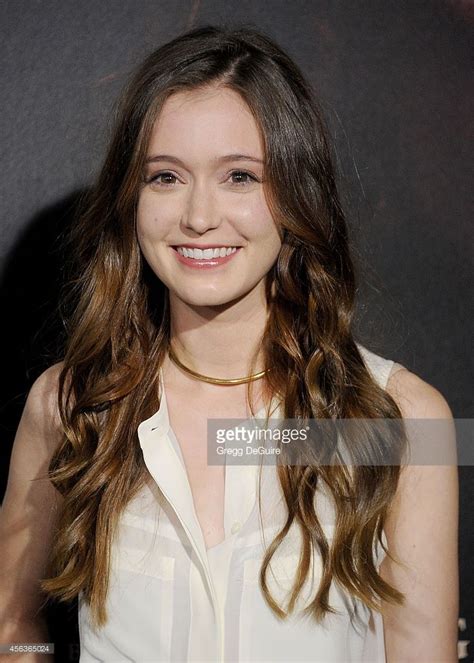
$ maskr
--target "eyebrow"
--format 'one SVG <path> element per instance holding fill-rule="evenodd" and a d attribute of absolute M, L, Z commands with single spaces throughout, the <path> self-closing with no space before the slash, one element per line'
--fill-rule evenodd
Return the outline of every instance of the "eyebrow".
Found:
<path fill-rule="evenodd" d="M 262 160 L 250 155 L 236 153 L 221 156 L 213 159 L 214 163 L 222 163 L 232 161 L 250 161 L 258 163 L 263 164 L 263 160 Z M 150 163 L 160 161 L 166 161 L 170 162 L 175 163 L 184 167 L 184 163 L 178 158 L 171 155 L 161 154 L 151 156 L 146 158 L 146 163 Z"/>

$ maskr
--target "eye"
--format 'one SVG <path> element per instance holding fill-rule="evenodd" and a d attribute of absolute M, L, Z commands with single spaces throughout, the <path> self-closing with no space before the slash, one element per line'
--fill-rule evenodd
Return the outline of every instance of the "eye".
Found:
<path fill-rule="evenodd" d="M 175 186 L 177 178 L 174 174 L 169 171 L 163 171 L 152 175 L 146 179 L 146 183 L 149 184 L 157 185 L 164 188 L 171 188 Z M 258 181 L 258 179 L 253 175 L 245 171 L 239 170 L 232 172 L 228 178 L 237 178 L 237 181 L 234 179 L 232 183 L 238 186 L 244 186 Z"/>
<path fill-rule="evenodd" d="M 174 182 L 170 182 L 168 178 L 174 178 L 176 181 L 176 177 L 173 173 L 166 171 L 150 176 L 146 181 L 147 183 L 151 183 L 160 185 L 165 187 L 174 186 Z M 166 180 L 162 181 L 159 179 L 163 177 Z"/>
<path fill-rule="evenodd" d="M 235 181 L 232 183 L 239 185 L 244 185 L 252 183 L 250 182 L 254 182 L 258 181 L 256 177 L 245 171 L 233 171 L 230 176 L 231 177 L 239 177 L 250 178 L 247 180 L 242 180 L 235 182 Z"/>

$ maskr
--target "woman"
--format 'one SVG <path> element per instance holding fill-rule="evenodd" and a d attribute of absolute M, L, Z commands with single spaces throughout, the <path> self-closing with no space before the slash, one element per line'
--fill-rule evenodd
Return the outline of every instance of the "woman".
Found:
<path fill-rule="evenodd" d="M 68 340 L 63 360 L 46 371 L 32 386 L 14 445 L 9 483 L 2 515 L 2 553 L 12 569 L 2 613 L 17 618 L 8 635 L 24 635 L 18 624 L 33 614 L 41 636 L 40 596 L 31 589 L 38 580 L 46 594 L 66 601 L 78 596 L 82 662 L 99 661 L 457 661 L 457 480 L 456 467 L 400 467 L 407 440 L 401 427 L 387 439 L 400 458 L 399 465 L 289 464 L 284 452 L 274 465 L 208 464 L 207 419 L 262 417 L 349 419 L 452 418 L 449 406 L 437 390 L 399 364 L 371 352 L 353 339 L 354 274 L 323 121 L 310 89 L 296 65 L 274 42 L 254 30 L 207 27 L 184 34 L 151 54 L 136 73 L 123 98 L 111 144 L 100 175 L 70 238 L 80 274 L 71 289 L 74 311 L 68 323 Z M 349 439 L 351 455 L 362 458 L 369 440 L 366 433 Z M 27 550 L 27 539 L 32 541 L 27 572 L 13 564 Z M 19 516 L 28 520 L 21 534 L 13 529 Z M 32 471 L 44 481 L 27 484 Z M 12 587 L 24 587 L 21 600 Z"/>

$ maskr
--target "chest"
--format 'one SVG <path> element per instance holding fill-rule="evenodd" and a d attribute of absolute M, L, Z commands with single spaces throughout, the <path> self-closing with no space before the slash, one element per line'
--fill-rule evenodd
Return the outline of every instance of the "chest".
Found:
<path fill-rule="evenodd" d="M 207 457 L 207 418 L 245 418 L 249 416 L 245 401 L 235 399 L 224 401 L 206 402 L 183 398 L 169 389 L 166 394 L 170 426 L 181 450 L 193 499 L 195 511 L 200 524 L 207 549 L 220 543 L 225 539 L 224 518 L 225 494 L 225 464 L 209 465 Z"/>

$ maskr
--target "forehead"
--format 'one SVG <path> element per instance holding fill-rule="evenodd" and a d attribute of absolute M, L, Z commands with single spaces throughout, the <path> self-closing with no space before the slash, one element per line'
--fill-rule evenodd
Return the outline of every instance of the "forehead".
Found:
<path fill-rule="evenodd" d="M 153 126 L 148 153 L 169 153 L 190 158 L 197 153 L 216 156 L 222 153 L 248 153 L 263 159 L 264 146 L 259 127 L 250 109 L 244 99 L 236 92 L 228 88 L 217 88 L 195 90 L 175 93 L 166 100 Z"/>

